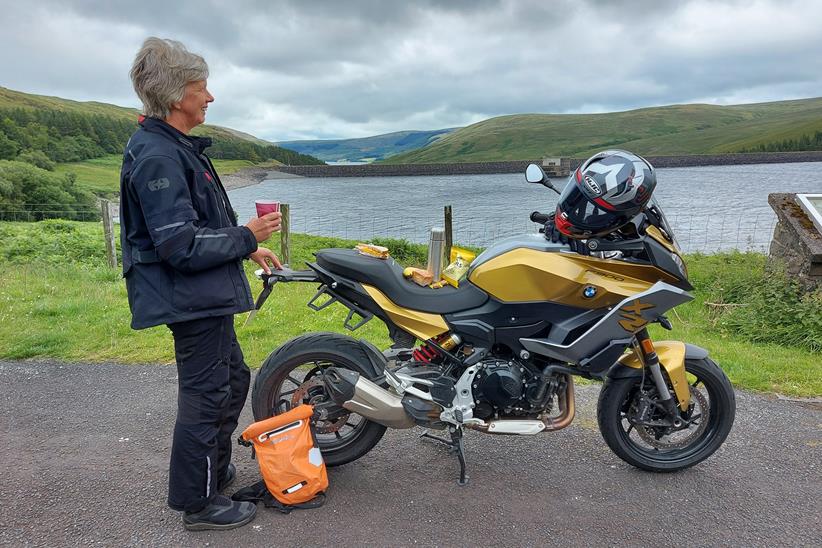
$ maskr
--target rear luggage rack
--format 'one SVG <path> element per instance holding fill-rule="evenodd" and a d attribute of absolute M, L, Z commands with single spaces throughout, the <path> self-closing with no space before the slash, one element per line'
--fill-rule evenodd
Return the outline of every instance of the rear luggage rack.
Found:
<path fill-rule="evenodd" d="M 320 282 L 318 276 L 314 271 L 308 270 L 304 270 L 296 271 L 289 268 L 284 268 L 280 270 L 272 270 L 270 274 L 266 274 L 262 268 L 255 271 L 255 276 L 263 281 L 263 290 L 257 298 L 253 308 L 244 322 L 244 326 L 249 324 L 255 318 L 257 313 L 262 307 L 270 295 L 275 284 L 279 282 Z"/>
<path fill-rule="evenodd" d="M 262 269 L 255 270 L 255 276 L 262 280 L 265 286 L 273 285 L 278 282 L 320 282 L 317 273 L 312 270 L 295 270 L 288 268 L 284 268 L 280 270 L 272 270 L 270 274 L 265 274 Z"/>

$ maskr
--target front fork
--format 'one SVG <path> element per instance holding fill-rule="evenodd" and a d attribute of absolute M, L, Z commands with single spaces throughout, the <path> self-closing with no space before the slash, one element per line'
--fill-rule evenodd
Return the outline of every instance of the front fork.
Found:
<path fill-rule="evenodd" d="M 680 414 L 677 409 L 677 400 L 669 388 L 668 384 L 662 372 L 658 355 L 646 327 L 635 334 L 634 349 L 642 365 L 650 372 L 660 398 L 659 403 L 663 406 L 667 413 L 671 418 L 675 427 L 681 426 L 682 422 L 680 418 Z"/>

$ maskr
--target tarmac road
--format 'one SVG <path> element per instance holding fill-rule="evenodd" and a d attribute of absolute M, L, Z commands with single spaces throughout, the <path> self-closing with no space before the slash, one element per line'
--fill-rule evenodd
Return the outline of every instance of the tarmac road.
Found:
<path fill-rule="evenodd" d="M 579 389 L 577 421 L 564 431 L 530 437 L 497 437 L 468 431 L 465 439 L 471 484 L 463 488 L 456 486 L 458 464 L 442 445 L 417 438 L 421 430 L 390 431 L 370 454 L 356 462 L 330 471 L 330 491 L 325 507 L 284 515 L 261 506 L 253 523 L 233 531 L 188 533 L 182 528 L 179 514 L 166 507 L 167 466 L 176 399 L 176 370 L 172 366 L 0 361 L 0 433 L 0 545 L 75 546 L 101 545 L 396 546 L 584 546 L 649 545 L 822 546 L 822 485 L 820 455 L 822 448 L 822 407 L 817 403 L 799 403 L 738 391 L 736 425 L 724 446 L 710 459 L 691 469 L 675 474 L 650 474 L 630 467 L 609 451 L 595 426 L 596 385 Z M 230 491 L 258 480 L 258 470 L 247 449 L 236 447 L 237 480 Z M 250 402 L 240 424 L 251 423 Z"/>

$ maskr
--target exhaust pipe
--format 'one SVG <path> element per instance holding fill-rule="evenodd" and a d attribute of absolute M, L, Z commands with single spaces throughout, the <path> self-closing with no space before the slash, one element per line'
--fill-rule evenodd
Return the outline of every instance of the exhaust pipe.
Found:
<path fill-rule="evenodd" d="M 327 392 L 335 403 L 372 421 L 390 428 L 405 429 L 418 425 L 404 409 L 401 397 L 383 388 L 354 371 L 336 367 L 331 367 L 324 371 L 323 379 Z M 558 395 L 559 416 L 536 420 L 502 419 L 480 425 L 474 424 L 465 424 L 469 428 L 490 434 L 531 435 L 546 431 L 555 431 L 566 427 L 573 421 L 575 414 L 574 386 L 572 376 L 566 375 L 566 390 Z"/>
<path fill-rule="evenodd" d="M 327 392 L 335 403 L 348 410 L 359 414 L 367 419 L 390 428 L 403 429 L 414 427 L 416 423 L 406 412 L 403 406 L 401 397 L 383 388 L 357 373 L 346 369 L 335 367 L 330 367 L 324 372 L 323 379 Z"/>

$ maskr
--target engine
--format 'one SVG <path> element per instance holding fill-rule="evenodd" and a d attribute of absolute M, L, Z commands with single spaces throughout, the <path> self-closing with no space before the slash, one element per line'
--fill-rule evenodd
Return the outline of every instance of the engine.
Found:
<path fill-rule="evenodd" d="M 482 361 L 482 367 L 475 377 L 472 387 L 472 393 L 475 403 L 474 416 L 486 420 L 495 416 L 515 416 L 530 415 L 541 412 L 550 402 L 552 391 L 546 390 L 545 381 L 540 374 L 517 362 L 493 359 Z"/>
<path fill-rule="evenodd" d="M 533 365 L 521 363 L 514 358 L 505 359 L 494 357 L 479 362 L 479 369 L 470 384 L 470 394 L 458 398 L 454 376 L 443 374 L 443 369 L 436 360 L 426 361 L 409 360 L 400 362 L 399 367 L 392 369 L 397 376 L 411 382 L 412 387 L 405 387 L 403 403 L 406 412 L 413 416 L 416 422 L 430 428 L 440 428 L 446 426 L 437 419 L 443 409 L 451 408 L 453 402 L 466 396 L 469 401 L 463 401 L 463 405 L 473 402 L 473 416 L 483 420 L 511 417 L 532 417 L 544 411 L 550 411 L 553 397 L 560 387 L 557 377 L 553 375 L 546 376 Z"/>

